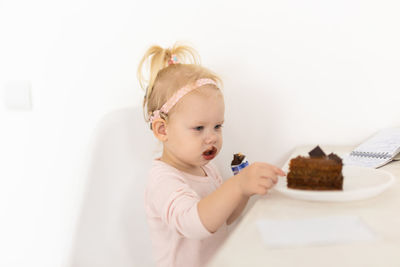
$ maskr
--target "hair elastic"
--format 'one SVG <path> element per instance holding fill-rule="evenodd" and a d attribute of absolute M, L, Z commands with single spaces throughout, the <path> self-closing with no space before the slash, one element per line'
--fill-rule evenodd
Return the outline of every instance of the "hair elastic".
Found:
<path fill-rule="evenodd" d="M 168 65 L 174 64 L 178 64 L 179 62 L 179 61 L 176 55 L 174 54 L 173 53 L 168 61 Z"/>
<path fill-rule="evenodd" d="M 211 84 L 217 86 L 216 82 L 214 80 L 207 78 L 201 78 L 203 79 L 198 79 L 194 84 L 188 85 L 181 88 L 176 92 L 173 95 L 162 107 L 158 110 L 153 111 L 151 116 L 150 117 L 150 121 L 151 123 L 156 119 L 160 118 L 160 114 L 162 113 L 166 115 L 175 104 L 184 96 L 193 90 L 205 85 Z"/>

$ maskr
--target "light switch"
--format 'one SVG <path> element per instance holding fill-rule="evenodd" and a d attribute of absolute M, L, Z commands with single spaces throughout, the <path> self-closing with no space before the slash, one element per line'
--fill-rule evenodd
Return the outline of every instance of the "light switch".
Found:
<path fill-rule="evenodd" d="M 8 81 L 5 85 L 5 104 L 8 109 L 17 110 L 32 110 L 31 91 L 31 82 L 27 80 L 14 80 L 12 81 Z"/>

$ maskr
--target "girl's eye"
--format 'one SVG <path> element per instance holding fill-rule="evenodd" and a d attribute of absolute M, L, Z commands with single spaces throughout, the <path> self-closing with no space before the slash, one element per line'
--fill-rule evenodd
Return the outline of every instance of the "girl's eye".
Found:
<path fill-rule="evenodd" d="M 200 131 L 204 129 L 204 127 L 202 126 L 198 126 L 194 128 L 196 131 Z"/>
<path fill-rule="evenodd" d="M 220 124 L 218 125 L 217 126 L 216 124 L 215 129 L 217 129 L 217 130 L 222 128 L 222 125 Z"/>

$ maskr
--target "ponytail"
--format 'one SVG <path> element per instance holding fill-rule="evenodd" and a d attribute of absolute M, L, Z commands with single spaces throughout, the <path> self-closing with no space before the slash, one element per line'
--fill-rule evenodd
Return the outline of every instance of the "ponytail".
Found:
<path fill-rule="evenodd" d="M 218 76 L 209 70 L 199 65 L 199 57 L 197 52 L 192 48 L 188 46 L 177 43 L 171 48 L 165 48 L 155 45 L 150 47 L 145 53 L 139 64 L 137 72 L 137 76 L 141 88 L 146 92 L 143 101 L 143 105 L 145 120 L 148 121 L 153 111 L 157 110 L 172 96 L 175 91 L 184 86 L 201 78 L 209 78 L 220 84 L 221 82 Z M 145 77 L 149 77 L 147 80 Z"/>
<path fill-rule="evenodd" d="M 164 49 L 162 47 L 155 45 L 149 48 L 141 60 L 138 67 L 137 74 L 138 79 L 141 87 L 146 92 L 143 104 L 145 106 L 152 92 L 155 81 L 160 70 L 168 67 L 171 63 L 170 61 L 172 56 L 176 56 L 177 60 L 177 63 L 195 64 L 199 64 L 199 57 L 196 51 L 192 48 L 184 45 L 179 45 L 177 42 L 172 48 L 168 48 Z M 143 74 L 145 62 L 146 64 L 150 63 L 149 74 L 149 80 L 145 79 Z"/>

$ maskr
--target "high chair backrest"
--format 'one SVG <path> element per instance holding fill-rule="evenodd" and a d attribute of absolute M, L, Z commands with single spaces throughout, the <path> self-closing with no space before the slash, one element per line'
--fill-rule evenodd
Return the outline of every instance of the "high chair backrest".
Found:
<path fill-rule="evenodd" d="M 74 240 L 70 262 L 71 267 L 139 267 L 154 266 L 152 258 L 151 246 L 144 209 L 144 190 L 151 161 L 156 155 L 155 150 L 158 143 L 144 121 L 141 108 L 125 108 L 107 114 L 99 123 L 94 135 L 94 139 L 89 152 L 88 169 L 85 176 L 87 180 L 81 211 L 78 221 L 76 235 Z"/>

